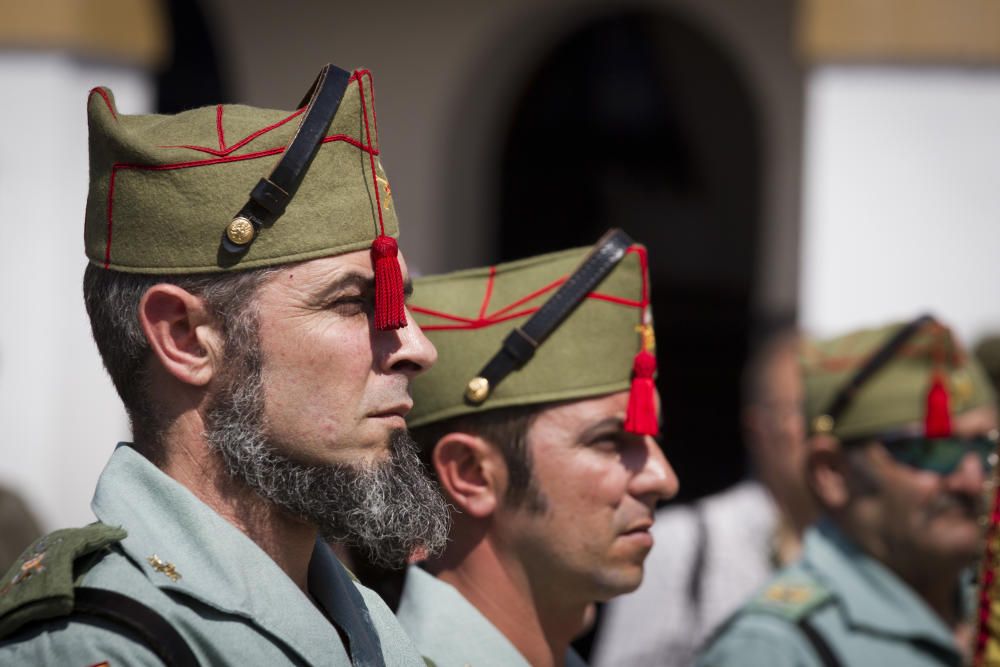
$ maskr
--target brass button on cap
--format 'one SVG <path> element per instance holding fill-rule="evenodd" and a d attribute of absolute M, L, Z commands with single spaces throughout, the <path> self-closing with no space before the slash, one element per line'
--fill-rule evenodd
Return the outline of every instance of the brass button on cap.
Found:
<path fill-rule="evenodd" d="M 247 219 L 243 217 L 237 217 L 231 221 L 226 230 L 226 235 L 231 242 L 237 245 L 245 245 L 252 241 L 255 235 L 255 229 L 252 223 Z"/>
<path fill-rule="evenodd" d="M 815 432 L 819 434 L 827 434 L 833 431 L 834 423 L 834 419 L 830 416 L 825 414 L 817 417 L 814 421 L 813 427 Z"/>
<path fill-rule="evenodd" d="M 469 381 L 465 392 L 465 396 L 468 401 L 477 405 L 483 403 L 489 395 L 490 389 L 489 381 L 485 378 L 481 377 L 476 377 Z"/>

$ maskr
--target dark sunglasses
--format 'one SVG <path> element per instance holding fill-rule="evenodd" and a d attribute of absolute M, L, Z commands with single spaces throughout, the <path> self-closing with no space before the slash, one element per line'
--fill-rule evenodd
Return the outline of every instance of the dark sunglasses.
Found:
<path fill-rule="evenodd" d="M 978 455 L 986 473 L 991 472 L 997 461 L 998 432 L 994 430 L 987 434 L 970 437 L 959 437 L 929 438 L 919 435 L 903 433 L 891 433 L 851 439 L 843 443 L 848 446 L 874 441 L 882 443 L 894 460 L 911 467 L 945 476 L 951 474 L 968 453 L 972 452 Z"/>

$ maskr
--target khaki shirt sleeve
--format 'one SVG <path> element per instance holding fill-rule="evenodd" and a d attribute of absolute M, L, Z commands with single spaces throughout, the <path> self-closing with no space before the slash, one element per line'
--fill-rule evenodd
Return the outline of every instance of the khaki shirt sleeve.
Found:
<path fill-rule="evenodd" d="M 35 626 L 0 643 L 0 665 L 27 666 L 92 667 L 98 666 L 115 667 L 163 667 L 164 663 L 148 648 L 120 632 L 98 621 L 83 623 L 69 622 L 63 620 Z"/>

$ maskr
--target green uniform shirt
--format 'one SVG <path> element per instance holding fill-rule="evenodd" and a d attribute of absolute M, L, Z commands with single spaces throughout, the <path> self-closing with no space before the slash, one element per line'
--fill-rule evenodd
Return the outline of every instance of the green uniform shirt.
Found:
<path fill-rule="evenodd" d="M 129 535 L 87 573 L 81 585 L 118 591 L 152 608 L 179 631 L 203 665 L 376 665 L 381 664 L 423 666 L 423 662 L 393 616 L 375 593 L 355 583 L 322 542 L 317 542 L 309 567 L 310 600 L 263 550 L 249 538 L 129 446 L 119 444 L 99 481 L 92 506 L 102 523 L 125 528 Z M 0 665 L 51 665 L 87 667 L 107 661 L 111 667 L 161 664 L 150 650 L 105 625 L 58 620 L 29 626 L 0 645 Z M 349 643 L 347 649 L 331 618 Z"/>
<path fill-rule="evenodd" d="M 702 667 L 740 666 L 745 667 L 821 667 L 823 663 L 798 623 L 804 618 L 829 647 L 837 660 L 844 666 L 909 667 L 960 665 L 961 661 L 952 633 L 943 622 L 906 584 L 881 564 L 862 553 L 829 523 L 824 523 L 806 533 L 803 560 L 781 572 L 747 605 L 735 615 L 701 655 L 697 664 Z"/>
<path fill-rule="evenodd" d="M 417 567 L 409 567 L 404 590 L 397 613 L 400 622 L 416 644 L 421 653 L 437 667 L 530 667 L 528 662 L 512 643 L 455 588 Z M 565 667 L 582 667 L 585 663 L 571 647 L 566 656 Z"/>

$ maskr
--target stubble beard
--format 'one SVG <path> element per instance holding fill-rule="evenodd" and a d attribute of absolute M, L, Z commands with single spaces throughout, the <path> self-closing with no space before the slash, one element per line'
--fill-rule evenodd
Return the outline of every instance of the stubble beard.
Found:
<path fill-rule="evenodd" d="M 443 499 L 425 473 L 417 453 L 417 445 L 405 429 L 394 430 L 389 434 L 387 458 L 364 464 L 316 464 L 297 461 L 283 453 L 293 450 L 269 435 L 266 420 L 263 365 L 257 347 L 244 339 L 242 346 L 226 346 L 233 351 L 224 370 L 206 413 L 206 440 L 221 457 L 229 477 L 246 485 L 264 500 L 316 526 L 323 538 L 359 549 L 373 563 L 392 569 L 403 566 L 414 553 L 435 554 L 445 547 L 451 516 Z"/>

